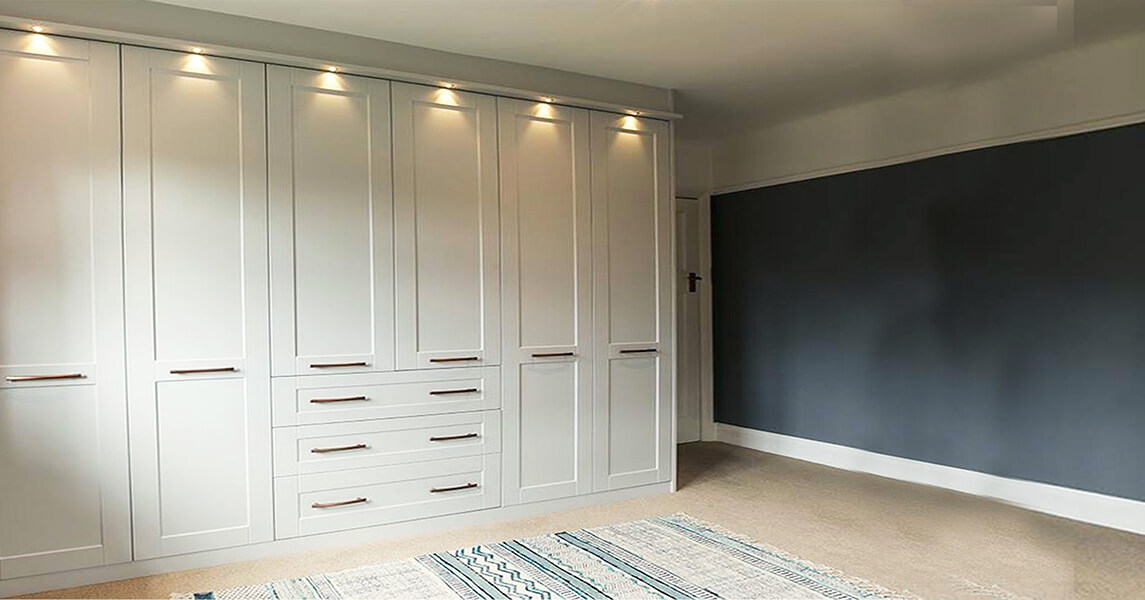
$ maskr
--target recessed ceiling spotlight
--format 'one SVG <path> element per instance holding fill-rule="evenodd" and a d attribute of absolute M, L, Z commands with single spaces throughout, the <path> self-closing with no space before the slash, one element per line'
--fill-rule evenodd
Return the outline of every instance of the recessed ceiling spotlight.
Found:
<path fill-rule="evenodd" d="M 642 114 L 641 111 L 635 110 L 629 110 L 626 112 L 630 115 L 635 116 L 639 116 Z"/>
<path fill-rule="evenodd" d="M 332 73 L 337 73 L 340 69 L 336 66 L 331 66 L 327 68 L 328 71 Z"/>
<path fill-rule="evenodd" d="M 551 103 L 555 101 L 555 99 L 551 97 L 545 96 L 541 96 L 540 99 L 542 102 Z"/>
<path fill-rule="evenodd" d="M 441 84 L 443 88 L 452 89 L 456 87 L 456 84 L 455 84 L 451 82 L 444 82 Z"/>
<path fill-rule="evenodd" d="M 193 47 L 190 51 L 196 54 L 203 54 L 204 50 L 203 48 L 199 47 Z"/>
<path fill-rule="evenodd" d="M 41 33 L 45 31 L 44 27 L 40 25 L 33 25 L 29 28 L 34 32 L 37 33 Z"/>

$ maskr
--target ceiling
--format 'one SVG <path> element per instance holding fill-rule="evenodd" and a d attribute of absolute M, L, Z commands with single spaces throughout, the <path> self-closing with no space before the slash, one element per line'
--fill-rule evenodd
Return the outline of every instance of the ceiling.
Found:
<path fill-rule="evenodd" d="M 1079 43 L 1145 25 L 1145 0 L 321 0 L 163 0 L 167 3 L 353 34 L 409 44 L 641 83 L 678 90 L 678 110 L 686 115 L 679 132 L 686 138 L 703 140 L 898 91 L 976 75 L 1025 58 L 1054 51 L 1064 43 Z"/>

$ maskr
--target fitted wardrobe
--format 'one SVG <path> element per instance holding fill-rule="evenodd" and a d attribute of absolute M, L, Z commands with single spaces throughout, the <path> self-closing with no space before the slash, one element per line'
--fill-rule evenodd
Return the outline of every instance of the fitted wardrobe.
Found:
<path fill-rule="evenodd" d="M 633 487 L 663 492 L 672 474 L 672 312 L 670 126 L 666 121 L 426 85 L 0 29 L 0 580 L 289 540 L 456 514 L 495 511 L 510 519 L 515 506 L 591 497 Z"/>

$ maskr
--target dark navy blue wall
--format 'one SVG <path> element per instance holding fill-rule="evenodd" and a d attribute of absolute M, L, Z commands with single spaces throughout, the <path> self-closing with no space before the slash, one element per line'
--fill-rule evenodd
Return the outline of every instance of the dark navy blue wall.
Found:
<path fill-rule="evenodd" d="M 1058 139 L 1012 145 L 715 197 L 712 206 L 716 421 L 957 467 L 1145 500 L 1145 126 L 1133 126 Z"/>

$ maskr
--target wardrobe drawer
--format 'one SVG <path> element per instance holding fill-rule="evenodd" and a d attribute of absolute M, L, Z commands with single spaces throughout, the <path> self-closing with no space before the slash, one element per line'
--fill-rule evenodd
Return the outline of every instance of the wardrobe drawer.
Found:
<path fill-rule="evenodd" d="M 274 432 L 274 464 L 276 476 L 317 473 L 478 455 L 501 452 L 500 410 L 476 412 L 277 428 Z"/>
<path fill-rule="evenodd" d="M 485 455 L 320 474 L 280 477 L 275 479 L 276 537 L 281 539 L 498 507 L 500 503 L 500 454 Z"/>
<path fill-rule="evenodd" d="M 500 372 L 498 366 L 428 371 L 279 377 L 273 379 L 273 413 L 275 426 L 319 424 L 386 418 L 476 411 L 500 408 Z"/>

